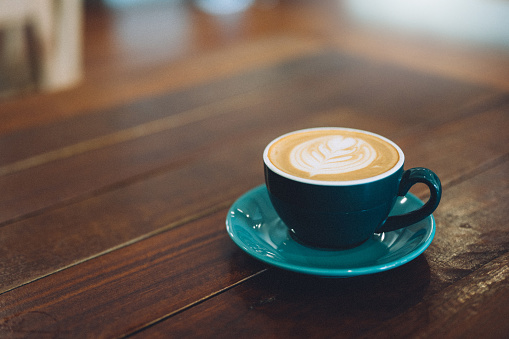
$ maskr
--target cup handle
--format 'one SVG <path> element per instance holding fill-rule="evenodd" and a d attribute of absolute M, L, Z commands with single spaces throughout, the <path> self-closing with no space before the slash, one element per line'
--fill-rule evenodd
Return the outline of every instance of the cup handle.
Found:
<path fill-rule="evenodd" d="M 391 231 L 405 227 L 418 222 L 432 214 L 437 207 L 440 201 L 442 192 L 441 183 L 437 175 L 431 170 L 424 168 L 412 168 L 404 172 L 399 187 L 398 196 L 402 196 L 406 195 L 412 186 L 417 183 L 424 183 L 429 187 L 430 193 L 430 198 L 422 207 L 414 211 L 405 214 L 388 217 L 386 221 L 376 232 L 378 233 Z"/>

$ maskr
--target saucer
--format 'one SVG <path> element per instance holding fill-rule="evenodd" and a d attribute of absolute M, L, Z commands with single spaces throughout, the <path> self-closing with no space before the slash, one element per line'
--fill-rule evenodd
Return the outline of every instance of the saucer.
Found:
<path fill-rule="evenodd" d="M 233 241 L 244 251 L 258 260 L 283 269 L 301 273 L 329 277 L 350 277 L 371 274 L 389 270 L 405 264 L 419 256 L 432 242 L 436 227 L 434 219 L 432 215 L 419 222 L 405 228 L 387 233 L 375 234 L 360 246 L 351 249 L 341 250 L 325 250 L 304 246 L 297 242 L 291 237 L 285 224 L 281 221 L 271 204 L 265 185 L 261 185 L 245 193 L 231 206 L 226 219 L 226 228 Z M 416 209 L 423 205 L 422 201 L 409 192 L 405 197 L 399 197 L 390 215 L 403 214 Z"/>

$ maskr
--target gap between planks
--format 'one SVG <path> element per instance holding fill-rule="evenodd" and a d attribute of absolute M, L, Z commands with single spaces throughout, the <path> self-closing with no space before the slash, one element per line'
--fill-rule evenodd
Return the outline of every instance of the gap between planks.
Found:
<path fill-rule="evenodd" d="M 209 104 L 205 105 L 169 116 L 151 121 L 122 130 L 87 140 L 46 152 L 2 166 L 0 166 L 0 176 L 4 176 L 56 161 L 99 149 L 130 141 L 194 123 L 213 117 L 217 117 L 227 113 L 229 109 L 240 109 L 250 105 L 256 102 L 256 96 L 250 98 L 250 95 L 254 92 L 250 91 Z M 465 108 L 465 113 L 455 119 L 468 117 L 493 108 L 504 105 L 509 99 L 509 97 L 505 92 L 500 95 L 491 95 L 484 97 Z M 450 120 L 440 120 L 433 124 L 434 127 L 448 123 Z"/>
<path fill-rule="evenodd" d="M 125 242 L 112 247 L 88 257 L 82 259 L 42 275 L 35 277 L 20 284 L 4 290 L 0 290 L 0 295 L 52 275 L 83 263 L 126 247 L 173 229 L 220 211 L 227 208 L 233 204 L 233 201 L 228 200 L 222 203 L 217 204 L 200 212 L 184 218 L 175 221 L 162 227 L 137 237 Z"/>
<path fill-rule="evenodd" d="M 146 329 L 159 323 L 164 321 L 189 309 L 215 297 L 239 285 L 264 273 L 269 270 L 269 268 L 265 268 L 240 280 L 235 283 L 228 286 L 208 295 L 201 298 L 193 302 L 174 311 L 160 317 L 154 320 L 139 327 L 131 332 L 118 337 L 119 338 L 125 338 L 141 332 Z"/>
<path fill-rule="evenodd" d="M 208 104 L 169 116 L 151 121 L 116 132 L 80 142 L 5 165 L 0 167 L 0 176 L 10 174 L 28 169 L 54 161 L 60 160 L 106 147 L 118 144 L 187 125 L 192 123 L 201 121 L 227 113 L 228 109 L 239 109 L 257 102 L 257 96 L 250 91 L 222 100 L 212 104 Z M 137 176 L 109 185 L 84 196 L 83 195 L 63 201 L 58 204 L 11 219 L 0 222 L 0 227 L 10 224 L 23 219 L 41 214 L 48 210 L 78 202 L 87 197 L 111 191 L 131 184 L 139 180 L 141 176 L 145 177 L 167 171 L 168 167 L 155 169 Z M 505 105 L 509 100 L 509 94 L 503 93 L 496 95 L 491 95 L 478 100 L 464 109 L 464 113 L 460 115 L 460 119 L 467 118 Z M 447 182 L 444 186 L 453 186 L 508 160 L 509 154 L 505 154 L 501 157 L 493 159 L 479 167 Z M 451 120 L 440 120 L 426 126 L 426 128 L 435 128 L 451 122 Z"/>
<path fill-rule="evenodd" d="M 509 259 L 509 252 L 504 252 L 497 257 L 482 265 L 464 277 L 450 285 L 443 291 L 438 291 L 431 295 L 444 295 L 456 293 L 457 299 L 449 299 L 459 304 L 475 303 L 480 298 L 489 292 L 491 287 L 507 279 L 509 271 L 507 265 L 500 265 Z M 273 269 L 271 267 L 267 267 L 228 286 L 206 296 L 137 328 L 131 332 L 127 333 L 119 338 L 125 338 L 137 334 L 170 318 L 188 310 L 244 283 Z M 470 179 L 502 164 L 509 160 L 509 153 L 488 163 L 480 169 L 476 169 L 456 179 L 451 180 L 447 185 L 448 188 L 458 185 Z M 430 303 L 429 298 L 428 301 L 423 301 L 411 308 L 411 312 L 417 312 Z M 447 309 L 448 305 L 444 305 L 440 304 L 434 309 L 444 314 L 448 314 Z M 490 279 L 479 284 L 479 277 L 484 277 L 486 271 L 490 272 Z M 477 294 L 470 293 L 468 288 L 472 286 L 478 286 L 481 288 Z M 428 329 L 426 333 L 431 331 L 440 333 L 440 328 L 435 327 Z M 377 328 L 374 333 L 384 333 L 383 329 Z M 388 322 L 391 324 L 396 320 L 400 322 L 397 317 Z M 467 307 L 462 308 L 463 313 L 468 311 Z M 441 322 L 445 324 L 446 320 L 452 317 L 447 317 Z M 455 293 L 459 287 L 459 291 Z"/>
<path fill-rule="evenodd" d="M 252 102 L 258 98 L 255 96 L 248 98 L 252 92 L 244 93 L 210 104 L 202 106 L 160 119 L 155 120 L 113 133 L 80 142 L 21 160 L 0 167 L 0 176 L 3 176 L 45 164 L 54 161 L 67 158 L 84 153 L 106 147 L 140 138 L 187 125 L 195 122 L 202 121 L 208 118 L 215 117 L 228 113 L 232 109 L 240 109 L 254 103 Z"/>
<path fill-rule="evenodd" d="M 131 245 L 188 223 L 202 218 L 227 208 L 232 205 L 233 200 L 228 200 L 222 203 L 217 204 L 201 212 L 185 218 L 180 219 L 167 225 L 126 242 L 110 248 L 83 259 L 75 262 L 43 275 L 36 277 L 21 284 L 5 290 L 0 291 L 0 295 L 15 289 L 64 270 L 101 256 Z M 487 163 L 483 166 L 466 173 L 460 177 L 451 180 L 443 185 L 445 187 L 450 188 L 489 170 L 509 161 L 509 153 L 508 153 Z M 246 281 L 246 278 L 241 281 Z"/>
<path fill-rule="evenodd" d="M 4 293 L 38 280 L 93 259 L 131 245 L 138 242 L 167 231 L 219 211 L 219 210 L 228 208 L 233 202 L 233 200 L 229 200 L 215 205 L 201 212 L 188 217 L 177 220 L 167 225 L 118 245 L 112 247 L 88 257 L 82 259 L 60 268 L 24 282 L 19 285 L 11 287 L 5 290 L 0 291 L 0 295 Z M 456 178 L 454 178 L 443 184 L 444 187 L 449 188 L 457 185 L 497 166 L 509 161 L 509 153 L 507 153 L 486 163 L 482 166 L 473 169 Z M 238 102 L 235 99 L 224 100 L 230 104 Z M 192 111 L 201 112 L 201 107 Z M 114 189 L 119 185 L 113 185 Z M 107 190 L 111 189 L 110 186 Z M 147 123 L 152 124 L 153 122 Z"/>

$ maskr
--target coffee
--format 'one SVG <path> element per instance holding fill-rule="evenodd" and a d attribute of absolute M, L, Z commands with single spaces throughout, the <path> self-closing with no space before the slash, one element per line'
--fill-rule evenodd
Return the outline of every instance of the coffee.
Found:
<path fill-rule="evenodd" d="M 276 168 L 283 172 L 299 178 L 322 181 L 349 181 L 366 179 L 382 175 L 396 166 L 400 160 L 400 153 L 395 145 L 390 141 L 380 136 L 367 132 L 349 129 L 337 128 L 317 128 L 294 132 L 283 136 L 273 141 L 266 149 L 266 157 Z"/>

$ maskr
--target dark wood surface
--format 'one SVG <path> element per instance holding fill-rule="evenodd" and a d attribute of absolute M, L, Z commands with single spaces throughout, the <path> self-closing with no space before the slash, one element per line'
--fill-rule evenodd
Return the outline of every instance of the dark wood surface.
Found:
<path fill-rule="evenodd" d="M 185 2 L 156 2 L 116 8 L 91 0 L 85 5 L 85 77 L 78 87 L 56 93 L 26 93 L 0 100 L 0 338 L 225 337 L 285 338 L 290 337 L 398 337 L 507 338 L 509 334 L 509 185 L 509 41 L 472 41 L 373 26 L 355 20 L 347 1 L 260 1 L 241 15 L 212 16 Z M 441 204 L 434 214 L 438 228 L 431 246 L 415 260 L 395 269 L 378 274 L 344 279 L 325 279 L 279 270 L 252 259 L 231 241 L 224 227 L 228 208 L 241 194 L 263 182 L 262 151 L 268 142 L 286 131 L 315 126 L 343 126 L 368 130 L 385 135 L 400 145 L 406 154 L 406 167 L 425 166 L 439 174 L 444 188 Z M 411 192 L 426 200 L 426 189 L 418 185 Z"/>

